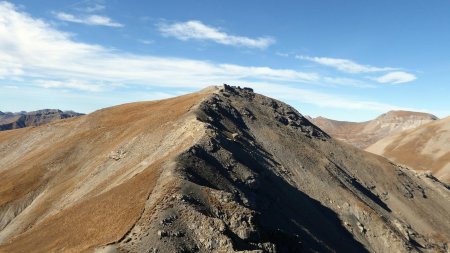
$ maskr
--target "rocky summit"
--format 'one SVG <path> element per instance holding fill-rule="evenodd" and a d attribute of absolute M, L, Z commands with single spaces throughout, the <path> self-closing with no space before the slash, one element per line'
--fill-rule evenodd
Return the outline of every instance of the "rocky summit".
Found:
<path fill-rule="evenodd" d="M 450 237 L 450 188 L 431 175 L 417 173 L 383 158 L 337 141 L 313 124 L 292 107 L 271 98 L 254 93 L 252 89 L 225 85 L 166 100 L 126 104 L 100 110 L 91 114 L 38 127 L 0 132 L 0 252 L 272 252 L 448 252 Z"/>

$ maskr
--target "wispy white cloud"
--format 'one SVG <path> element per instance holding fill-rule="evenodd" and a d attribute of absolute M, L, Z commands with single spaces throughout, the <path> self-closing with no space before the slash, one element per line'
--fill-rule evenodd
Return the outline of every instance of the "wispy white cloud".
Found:
<path fill-rule="evenodd" d="M 387 67 L 375 67 L 373 66 L 360 64 L 348 59 L 333 58 L 325 57 L 312 57 L 308 56 L 298 55 L 296 58 L 313 62 L 323 65 L 331 67 L 344 72 L 351 73 L 360 73 L 379 72 L 395 70 L 395 68 Z"/>
<path fill-rule="evenodd" d="M 224 73 L 228 73 L 228 75 L 241 79 L 250 78 L 281 81 L 306 82 L 312 82 L 319 81 L 321 77 L 317 73 L 307 72 L 303 72 L 287 69 L 275 69 L 267 67 L 242 66 L 230 64 L 219 64 L 218 65 Z"/>
<path fill-rule="evenodd" d="M 82 11 L 90 13 L 95 12 L 97 12 L 105 9 L 106 7 L 105 5 L 97 3 L 94 3 L 94 4 L 86 6 L 87 7 L 81 8 L 76 8 Z"/>
<path fill-rule="evenodd" d="M 288 53 L 280 52 L 276 52 L 276 55 L 282 57 L 288 57 L 291 55 Z"/>
<path fill-rule="evenodd" d="M 89 83 L 85 81 L 75 80 L 66 80 L 62 81 L 54 80 L 45 80 L 39 79 L 39 80 L 32 81 L 34 85 L 45 88 L 60 88 L 75 89 L 85 91 L 98 92 L 103 90 L 103 85 L 101 84 L 95 84 Z"/>
<path fill-rule="evenodd" d="M 376 81 L 382 83 L 390 83 L 397 84 L 409 82 L 416 80 L 417 78 L 416 76 L 410 73 L 399 71 L 394 71 L 396 72 L 391 72 L 377 78 L 375 78 Z"/>
<path fill-rule="evenodd" d="M 11 4 L 3 2 L 0 6 L 0 16 L 6 18 L 0 19 L 0 51 L 5 61 L 0 62 L 4 66 L 13 66 L 8 74 L 15 73 L 35 78 L 61 80 L 99 80 L 115 82 L 146 84 L 163 87 L 202 87 L 209 84 L 219 83 L 232 80 L 259 79 L 281 80 L 293 82 L 307 82 L 317 79 L 317 74 L 286 69 L 275 69 L 264 67 L 241 66 L 230 64 L 221 64 L 204 61 L 176 58 L 160 57 L 130 54 L 110 50 L 100 46 L 72 41 L 71 35 L 57 30 L 44 21 L 33 18 L 27 14 L 20 12 Z"/>
<path fill-rule="evenodd" d="M 275 43 L 275 39 L 268 37 L 251 38 L 242 36 L 237 36 L 228 34 L 222 31 L 218 28 L 206 25 L 199 21 L 195 20 L 191 20 L 186 22 L 171 23 L 173 24 L 161 23 L 157 25 L 161 33 L 165 36 L 175 37 L 176 38 L 184 41 L 192 39 L 197 40 L 203 40 L 216 42 L 216 43 L 225 45 L 246 47 L 263 49 Z"/>
<path fill-rule="evenodd" d="M 19 86 L 13 85 L 4 85 L 6 86 L 2 86 L 8 89 L 19 89 Z"/>
<path fill-rule="evenodd" d="M 143 44 L 150 45 L 154 43 L 154 41 L 152 40 L 141 39 L 137 41 Z"/>
<path fill-rule="evenodd" d="M 16 76 L 24 74 L 21 63 L 15 62 L 13 61 L 15 60 L 4 52 L 0 52 L 0 60 L 1 58 L 0 65 L 0 79 L 4 79 L 11 76 Z"/>
<path fill-rule="evenodd" d="M 82 0 L 80 1 L 76 1 L 73 3 L 68 5 L 66 8 L 72 9 L 76 11 L 82 12 L 89 13 L 99 12 L 105 9 L 106 9 L 105 0 Z"/>
<path fill-rule="evenodd" d="M 34 86 L 44 87 L 48 90 L 62 89 L 67 90 L 80 90 L 84 93 L 107 92 L 112 93 L 119 83 L 126 85 L 138 86 L 142 89 L 148 87 L 155 88 L 160 87 L 168 89 L 172 88 L 197 89 L 209 85 L 225 83 L 236 84 L 248 83 L 268 95 L 326 107 L 336 107 L 340 108 L 383 111 L 387 108 L 396 108 L 391 105 L 336 96 L 299 87 L 299 84 L 323 82 L 336 83 L 346 80 L 331 80 L 312 72 L 305 72 L 289 69 L 276 69 L 268 67 L 215 63 L 207 61 L 152 56 L 148 55 L 138 55 L 111 50 L 103 47 L 74 41 L 69 34 L 61 32 L 42 20 L 36 19 L 25 13 L 18 11 L 12 3 L 0 2 L 0 60 L 1 77 L 9 81 L 15 78 L 24 78 Z M 24 85 L 23 82 L 15 82 L 15 85 Z"/>
<path fill-rule="evenodd" d="M 373 88 L 376 86 L 375 85 L 359 80 L 350 78 L 342 77 L 323 77 L 323 79 L 324 83 L 337 86 L 345 86 L 361 88 Z"/>
<path fill-rule="evenodd" d="M 381 112 L 385 112 L 391 110 L 398 110 L 421 111 L 413 108 L 404 107 L 373 101 L 342 97 L 330 94 L 294 87 L 287 85 L 274 85 L 271 83 L 258 82 L 256 83 L 247 83 L 258 92 L 285 100 L 303 103 L 312 104 L 319 107 L 330 108 L 335 108 L 357 110 L 361 110 Z"/>
<path fill-rule="evenodd" d="M 115 22 L 108 17 L 107 16 L 95 15 L 75 16 L 75 15 L 63 12 L 55 12 L 55 17 L 60 20 L 70 22 L 84 24 L 89 25 L 100 26 L 119 27 L 123 27 L 124 25 L 120 23 L 116 22 Z"/>
<path fill-rule="evenodd" d="M 394 83 L 392 84 L 404 83 L 416 80 L 417 78 L 414 74 L 402 71 L 394 71 L 399 69 L 398 68 L 386 67 L 378 67 L 367 65 L 360 64 L 351 60 L 347 59 L 332 58 L 326 57 L 312 57 L 300 55 L 297 55 L 296 58 L 309 61 L 314 62 L 318 64 L 331 67 L 341 71 L 354 74 L 367 73 L 381 72 L 385 72 L 392 71 L 388 73 L 376 78 L 370 77 L 368 79 L 374 80 L 380 83 Z M 358 86 L 359 81 L 355 82 L 350 81 L 343 78 L 335 78 L 336 83 L 347 84 Z M 330 80 L 331 84 L 334 80 Z"/>

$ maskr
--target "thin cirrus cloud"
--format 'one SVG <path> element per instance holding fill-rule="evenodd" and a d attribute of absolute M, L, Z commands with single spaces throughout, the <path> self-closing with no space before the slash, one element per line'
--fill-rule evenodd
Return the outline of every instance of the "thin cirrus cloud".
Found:
<path fill-rule="evenodd" d="M 104 90 L 113 95 L 116 88 L 159 89 L 169 90 L 172 88 L 190 90 L 201 88 L 208 85 L 226 83 L 251 83 L 262 93 L 277 95 L 277 97 L 326 107 L 384 111 L 388 108 L 397 108 L 391 105 L 345 98 L 309 89 L 299 88 L 297 84 L 304 83 L 313 84 L 317 82 L 322 82 L 325 78 L 316 73 L 298 71 L 290 69 L 276 69 L 268 67 L 229 64 L 179 58 L 174 58 L 146 55 L 136 55 L 131 53 L 115 51 L 101 46 L 73 41 L 70 34 L 58 30 L 45 21 L 33 17 L 26 13 L 18 11 L 13 4 L 6 2 L 0 2 L 0 32 L 0 86 L 7 85 L 12 82 L 18 87 L 26 88 L 31 86 L 44 89 L 63 90 L 77 94 L 76 90 L 85 92 L 88 97 L 90 93 L 101 94 Z M 13 82 L 17 79 L 27 80 L 27 85 L 23 82 Z"/>
<path fill-rule="evenodd" d="M 63 80 L 65 81 L 39 79 L 34 81 L 34 84 L 39 87 L 48 88 L 61 88 L 72 89 L 76 89 L 84 91 L 98 92 L 103 90 L 103 89 L 102 85 L 98 84 L 92 84 L 84 81 L 76 80 Z"/>
<path fill-rule="evenodd" d="M 106 16 L 97 15 L 75 16 L 75 15 L 63 12 L 58 12 L 54 14 L 56 18 L 63 21 L 76 23 L 88 25 L 98 26 L 119 27 L 123 27 L 124 25 L 120 23 L 116 22 L 115 22 L 110 18 Z"/>
<path fill-rule="evenodd" d="M 193 40 L 213 41 L 214 42 L 220 44 L 232 46 L 253 48 L 264 49 L 275 43 L 275 39 L 268 37 L 251 38 L 242 36 L 231 35 L 222 31 L 218 28 L 206 25 L 199 21 L 195 20 L 189 20 L 191 21 L 172 23 L 171 24 L 163 23 L 158 24 L 158 28 L 162 35 L 170 37 L 174 37 L 182 41 Z"/>
<path fill-rule="evenodd" d="M 375 80 L 380 83 L 390 83 L 397 84 L 409 82 L 416 80 L 417 78 L 416 76 L 410 73 L 399 71 L 395 71 L 397 72 L 391 72 L 377 78 Z"/>
<path fill-rule="evenodd" d="M 291 101 L 296 101 L 300 100 L 303 103 L 312 104 L 319 107 L 334 108 L 357 110 L 384 112 L 392 110 L 422 111 L 416 108 L 401 107 L 385 103 L 367 100 L 349 99 L 333 95 L 310 90 L 300 89 L 288 86 L 277 86 L 270 83 L 260 83 L 248 83 L 253 87 L 259 91 L 262 91 L 267 94 Z"/>
<path fill-rule="evenodd" d="M 89 6 L 87 6 L 83 8 L 77 8 L 80 9 L 82 11 L 90 13 L 95 12 L 97 12 L 105 9 L 105 5 L 99 4 L 97 3 Z"/>
<path fill-rule="evenodd" d="M 369 78 L 380 83 L 388 83 L 397 84 L 409 82 L 416 80 L 418 78 L 413 74 L 402 71 L 395 71 L 399 68 L 383 67 L 377 67 L 369 65 L 364 65 L 348 59 L 335 58 L 323 57 L 312 57 L 300 55 L 295 57 L 296 58 L 313 62 L 322 65 L 334 68 L 340 71 L 353 74 L 369 73 L 380 72 L 390 72 L 379 77 L 373 78 Z"/>
<path fill-rule="evenodd" d="M 331 67 L 344 72 L 351 73 L 362 73 L 379 72 L 395 70 L 395 68 L 385 67 L 375 67 L 373 66 L 360 64 L 348 59 L 333 58 L 325 57 L 313 57 L 305 56 L 299 55 L 301 56 L 296 56 L 296 58 L 313 62 L 323 65 Z"/>

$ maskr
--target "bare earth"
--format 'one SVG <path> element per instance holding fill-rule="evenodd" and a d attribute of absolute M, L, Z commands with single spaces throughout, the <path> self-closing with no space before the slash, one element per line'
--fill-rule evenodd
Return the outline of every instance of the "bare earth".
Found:
<path fill-rule="evenodd" d="M 416 170 L 423 171 L 430 171 L 436 177 L 442 181 L 450 183 L 450 117 L 435 121 L 411 130 L 405 131 L 395 135 L 384 138 L 380 140 L 366 149 L 367 151 L 384 156 L 397 163 L 403 164 Z"/>
<path fill-rule="evenodd" d="M 427 123 L 437 120 L 436 116 L 426 113 L 406 111 L 391 111 L 377 117 L 376 119 L 364 122 L 350 122 L 333 120 L 322 117 L 319 117 L 311 119 L 312 122 L 333 137 L 337 139 L 362 149 L 364 149 L 383 138 L 407 130 L 412 129 Z"/>
<path fill-rule="evenodd" d="M 315 126 L 290 106 L 246 89 L 225 86 L 208 88 L 199 92 L 167 100 L 126 104 L 101 110 L 88 115 L 52 123 L 39 127 L 0 132 L 0 252 L 277 252 L 448 252 L 450 237 L 450 188 L 430 175 L 418 173 L 392 163 L 386 159 L 335 140 Z"/>

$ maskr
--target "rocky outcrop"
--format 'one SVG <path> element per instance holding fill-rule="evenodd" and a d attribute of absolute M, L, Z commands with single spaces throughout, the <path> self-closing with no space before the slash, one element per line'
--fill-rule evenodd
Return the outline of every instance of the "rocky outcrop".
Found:
<path fill-rule="evenodd" d="M 352 122 L 331 120 L 323 117 L 319 117 L 311 119 L 312 122 L 326 132 L 335 138 L 359 148 L 364 149 L 383 138 L 406 130 L 415 128 L 438 119 L 436 116 L 426 113 L 406 111 L 391 111 L 377 117 L 376 119 L 364 122 Z"/>
<path fill-rule="evenodd" d="M 15 131 L 0 133 L 0 164 L 4 164 L 0 181 L 0 197 L 0 207 L 34 190 L 33 199 L 20 209 L 0 233 L 0 252 L 54 251 L 137 252 L 410 252 L 446 252 L 450 236 L 450 193 L 447 187 L 435 179 L 409 170 L 380 157 L 343 144 L 333 139 L 290 106 L 247 89 L 225 85 L 180 97 L 161 101 L 129 104 L 105 109 L 74 120 L 69 124 L 55 123 L 51 129 L 38 127 L 20 135 L 21 140 L 30 140 L 31 145 L 22 146 Z M 64 136 L 65 140 L 59 140 L 54 136 Z M 31 167 L 26 161 L 36 161 Z M 26 178 L 16 176 L 23 172 Z"/>
<path fill-rule="evenodd" d="M 12 113 L 8 112 L 6 113 L 0 112 L 0 131 L 27 127 L 32 126 L 37 126 L 49 123 L 56 120 L 69 118 L 81 116 L 82 114 L 71 111 L 63 111 L 55 109 L 46 109 L 42 110 L 34 111 L 30 112 L 26 112 Z"/>

